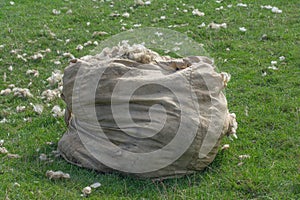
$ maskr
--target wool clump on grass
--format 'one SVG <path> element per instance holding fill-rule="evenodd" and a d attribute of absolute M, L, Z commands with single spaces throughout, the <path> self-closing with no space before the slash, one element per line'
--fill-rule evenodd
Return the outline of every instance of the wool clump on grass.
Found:
<path fill-rule="evenodd" d="M 4 147 L 0 147 L 0 153 L 3 154 L 7 154 L 8 152 L 8 150 Z"/>
<path fill-rule="evenodd" d="M 76 57 L 74 55 L 68 52 L 64 53 L 63 52 L 63 56 L 67 58 L 74 59 Z"/>
<path fill-rule="evenodd" d="M 247 4 L 239 3 L 236 5 L 239 7 L 248 7 L 248 5 Z"/>
<path fill-rule="evenodd" d="M 34 69 L 32 70 L 30 69 L 26 71 L 26 75 L 33 75 L 34 77 L 38 77 L 39 75 L 39 71 Z"/>
<path fill-rule="evenodd" d="M 244 27 L 241 27 L 238 29 L 242 32 L 246 32 L 248 30 Z"/>
<path fill-rule="evenodd" d="M 16 112 L 20 113 L 21 112 L 25 111 L 26 107 L 27 106 L 17 106 L 16 108 Z"/>
<path fill-rule="evenodd" d="M 53 9 L 52 12 L 54 15 L 58 15 L 61 14 L 61 11 L 56 9 Z"/>
<path fill-rule="evenodd" d="M 21 88 L 15 87 L 17 88 L 13 88 L 12 92 L 14 93 L 14 96 L 20 97 L 22 98 L 33 97 L 33 96 L 28 88 Z"/>
<path fill-rule="evenodd" d="M 81 51 L 84 47 L 80 44 L 78 45 L 77 45 L 76 49 L 77 51 Z"/>
<path fill-rule="evenodd" d="M 61 90 L 60 89 L 56 89 L 52 90 L 50 89 L 46 89 L 48 90 L 43 91 L 41 95 L 42 97 L 42 99 L 46 99 L 48 102 L 53 100 L 58 97 L 59 99 L 61 92 Z"/>
<path fill-rule="evenodd" d="M 92 188 L 95 189 L 101 186 L 101 183 L 97 182 L 95 183 L 92 184 L 92 185 L 84 187 L 82 190 L 82 195 L 80 196 L 85 196 L 85 197 L 89 196 L 92 192 L 93 191 Z"/>
<path fill-rule="evenodd" d="M 280 56 L 279 59 L 280 61 L 284 61 L 285 60 L 285 56 Z"/>
<path fill-rule="evenodd" d="M 48 83 L 49 81 L 50 86 L 53 86 L 58 83 L 60 84 L 62 81 L 63 75 L 61 71 L 60 70 L 57 70 L 53 71 L 51 76 L 47 78 Z"/>
<path fill-rule="evenodd" d="M 40 154 L 39 159 L 42 161 L 46 161 L 48 158 L 46 154 Z"/>
<path fill-rule="evenodd" d="M 230 145 L 228 144 L 224 144 L 221 149 L 222 150 L 226 150 L 230 148 Z"/>
<path fill-rule="evenodd" d="M 94 37 L 99 36 L 103 36 L 108 35 L 108 33 L 103 31 L 96 31 L 94 32 L 93 32 L 92 36 Z"/>
<path fill-rule="evenodd" d="M 5 117 L 0 121 L 0 124 L 3 124 L 9 122 Z"/>
<path fill-rule="evenodd" d="M 55 60 L 53 63 L 56 65 L 61 65 L 61 62 L 59 60 Z"/>
<path fill-rule="evenodd" d="M 222 6 L 219 7 L 214 9 L 217 11 L 223 10 L 225 8 Z"/>
<path fill-rule="evenodd" d="M 205 13 L 200 11 L 197 9 L 196 9 L 192 11 L 192 14 L 197 16 L 201 16 L 200 17 L 205 15 Z"/>
<path fill-rule="evenodd" d="M 245 155 L 241 155 L 240 154 L 239 159 L 243 160 L 244 159 L 248 159 L 252 156 L 246 154 Z"/>
<path fill-rule="evenodd" d="M 55 117 L 62 117 L 64 115 L 65 111 L 63 108 L 63 110 L 59 107 L 61 106 L 56 105 L 52 108 L 51 112 L 54 114 L 51 114 Z"/>
<path fill-rule="evenodd" d="M 281 14 L 282 12 L 282 10 L 277 7 L 274 7 L 270 5 L 265 5 L 260 7 L 263 9 L 271 10 L 271 12 L 277 14 Z"/>
<path fill-rule="evenodd" d="M 8 89 L 1 90 L 0 95 L 1 95 L 5 96 L 10 94 L 12 91 L 10 88 L 6 88 Z"/>
<path fill-rule="evenodd" d="M 22 157 L 18 154 L 14 154 L 8 153 L 7 156 L 8 158 L 17 159 L 21 158 Z"/>
<path fill-rule="evenodd" d="M 70 179 L 70 175 L 67 173 L 65 173 L 61 171 L 55 171 L 49 170 L 46 172 L 46 176 L 51 180 L 54 179 L 52 180 L 61 179 Z"/>
<path fill-rule="evenodd" d="M 30 59 L 35 60 L 39 60 L 44 58 L 44 56 L 40 53 L 36 53 L 38 54 L 34 54 L 34 55 L 30 57 Z"/>
<path fill-rule="evenodd" d="M 93 41 L 88 41 L 86 42 L 85 42 L 83 46 L 88 46 L 94 43 L 91 42 Z"/>
<path fill-rule="evenodd" d="M 40 104 L 36 104 L 30 103 L 31 106 L 33 106 L 34 113 L 35 112 L 40 115 L 41 114 L 42 114 L 44 108 L 43 105 Z"/>
<path fill-rule="evenodd" d="M 87 196 L 91 194 L 92 190 L 93 189 L 89 186 L 85 187 L 82 189 L 83 196 Z"/>
<path fill-rule="evenodd" d="M 145 5 L 145 2 L 141 0 L 134 0 L 134 4 L 137 6 L 141 6 Z"/>
<path fill-rule="evenodd" d="M 218 29 L 222 28 L 226 29 L 227 28 L 227 24 L 225 23 L 218 24 L 213 22 L 209 24 L 208 27 L 209 28 L 214 29 Z"/>
<path fill-rule="evenodd" d="M 122 14 L 122 17 L 127 18 L 131 17 L 129 16 L 131 15 L 127 12 L 126 12 Z"/>

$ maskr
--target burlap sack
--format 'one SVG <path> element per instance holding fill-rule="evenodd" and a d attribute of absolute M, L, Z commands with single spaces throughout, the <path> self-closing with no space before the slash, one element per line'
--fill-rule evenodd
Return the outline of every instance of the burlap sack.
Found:
<path fill-rule="evenodd" d="M 213 161 L 217 153 L 221 138 L 225 135 L 234 134 L 237 127 L 234 114 L 229 114 L 226 99 L 222 91 L 230 77 L 225 73 L 216 73 L 213 61 L 206 57 L 190 57 L 179 59 L 160 56 L 156 53 L 139 45 L 130 46 L 125 45 L 103 50 L 101 54 L 94 56 L 88 56 L 71 61 L 70 65 L 64 71 L 62 96 L 67 105 L 65 119 L 68 129 L 59 142 L 58 148 L 62 156 L 69 162 L 79 166 L 103 172 L 112 172 L 117 171 L 124 174 L 131 174 L 139 177 L 160 178 L 166 178 L 188 174 L 204 169 Z M 185 145 L 184 142 L 190 142 L 190 146 L 183 152 L 162 149 L 175 139 L 182 141 L 177 141 L 178 149 Z M 159 149 L 163 150 L 142 165 L 138 165 L 139 159 L 147 158 L 147 153 L 154 153 Z M 126 91 L 116 90 L 120 81 L 126 90 L 130 90 L 131 85 L 142 85 L 130 94 Z M 127 103 L 132 121 L 128 120 L 128 116 L 122 109 Z M 95 121 L 99 124 L 92 123 L 90 107 L 95 109 Z M 134 161 L 130 160 L 130 153 L 146 156 L 139 157 Z M 183 123 L 183 133 L 177 139 L 178 131 Z M 158 104 L 164 108 L 164 114 L 160 108 L 152 106 Z M 97 134 L 97 128 L 102 130 L 105 135 Z M 164 161 L 170 161 L 172 156 L 177 158 L 169 163 Z M 116 152 L 112 146 L 122 149 Z M 127 122 L 120 126 L 117 121 Z M 164 121 L 163 127 L 159 128 L 161 121 Z M 193 138 L 189 141 L 185 141 L 185 138 Z M 170 155 L 175 152 L 180 155 Z M 117 109 L 111 109 L 114 105 Z M 164 119 L 161 115 L 166 115 Z M 158 134 L 153 134 L 156 130 Z M 140 137 L 135 137 L 137 133 Z M 108 145 L 108 140 L 112 145 Z M 154 170 L 149 170 L 151 166 Z M 79 106 L 75 105 L 79 102 Z"/>

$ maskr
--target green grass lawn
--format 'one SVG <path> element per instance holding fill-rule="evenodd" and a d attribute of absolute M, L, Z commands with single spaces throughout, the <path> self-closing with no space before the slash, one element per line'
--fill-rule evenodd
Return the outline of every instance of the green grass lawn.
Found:
<path fill-rule="evenodd" d="M 29 87 L 33 98 L 16 98 L 12 93 L 6 96 L 0 96 L 0 121 L 8 121 L 0 124 L 0 140 L 4 140 L 3 146 L 11 153 L 21 155 L 19 159 L 8 158 L 5 154 L 0 154 L 0 199 L 81 199 L 81 189 L 95 182 L 100 182 L 102 186 L 93 191 L 88 198 L 93 199 L 300 199 L 300 127 L 299 123 L 300 97 L 300 0 L 259 0 L 255 1 L 243 0 L 247 7 L 236 6 L 242 1 L 226 0 L 220 3 L 213 1 L 198 1 L 152 0 L 149 6 L 135 6 L 133 0 L 83 0 L 79 1 L 73 0 L 16 0 L 14 6 L 8 1 L 1 0 L 0 5 L 0 90 L 4 90 L 11 84 L 23 88 Z M 229 150 L 219 153 L 213 163 L 203 172 L 181 178 L 157 182 L 120 176 L 116 174 L 101 174 L 71 165 L 60 157 L 55 157 L 51 152 L 56 149 L 58 141 L 66 130 L 63 117 L 58 118 L 52 117 L 51 110 L 54 105 L 64 106 L 63 100 L 57 99 L 47 103 L 39 97 L 45 89 L 53 89 L 46 80 L 55 69 L 63 70 L 68 64 L 68 59 L 61 55 L 66 52 L 70 52 L 76 57 L 87 55 L 96 47 L 92 45 L 86 47 L 81 51 L 76 50 L 77 45 L 90 41 L 100 41 L 121 32 L 123 27 L 127 29 L 134 28 L 136 23 L 143 27 L 156 27 L 169 28 L 184 33 L 198 42 L 203 43 L 206 50 L 215 61 L 219 71 L 226 71 L 232 75 L 226 94 L 230 111 L 236 112 L 239 125 L 238 133 L 239 139 L 233 142 L 225 137 L 222 144 L 230 144 Z M 72 175 L 70 180 L 50 180 L 45 176 L 46 170 L 60 170 Z M 216 30 L 198 26 L 204 22 L 206 26 L 213 21 L 217 23 L 227 23 L 227 29 Z M 44 58 L 39 60 L 28 59 L 35 53 L 48 48 L 52 51 L 44 54 Z M 34 112 L 31 103 L 44 105 L 44 112 L 40 115 Z M 278 7 L 282 12 L 277 14 L 260 6 L 269 5 Z M 113 12 L 130 13 L 129 18 L 108 16 Z M 38 69 L 39 76 L 26 75 L 27 69 Z M 45 153 L 54 162 L 40 161 L 39 155 Z M 205 13 L 204 17 L 195 16 L 191 13 L 196 8 Z M 93 37 L 94 31 L 106 31 L 107 35 Z M 27 106 L 24 112 L 16 113 L 16 106 Z M 269 69 L 272 61 L 277 61 L 277 70 Z M 250 159 L 240 160 L 238 155 L 249 154 Z M 58 16 L 52 13 L 53 8 L 62 11 Z M 239 27 L 245 27 L 247 32 L 240 31 Z M 16 56 L 22 54 L 26 62 Z M 278 60 L 283 55 L 285 60 Z M 215 9 L 224 6 L 220 11 Z M 61 61 L 58 65 L 53 61 Z M 6 73 L 6 81 L 2 78 Z M 25 122 L 23 118 L 32 120 Z M 15 55 L 12 50 L 18 51 Z M 66 14 L 71 9 L 72 13 Z"/>

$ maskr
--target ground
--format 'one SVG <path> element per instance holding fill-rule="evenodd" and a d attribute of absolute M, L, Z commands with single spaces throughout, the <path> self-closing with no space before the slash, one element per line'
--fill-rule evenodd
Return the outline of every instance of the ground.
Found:
<path fill-rule="evenodd" d="M 29 88 L 33 96 L 26 98 L 15 97 L 12 93 L 0 96 L 0 140 L 4 140 L 3 146 L 12 154 L 18 154 L 22 158 L 10 158 L 5 154 L 0 154 L 0 197 L 8 199 L 81 199 L 81 189 L 95 182 L 100 182 L 102 186 L 93 191 L 88 198 L 93 199 L 300 199 L 300 131 L 299 127 L 300 95 L 300 26 L 299 1 L 267 0 L 249 1 L 180 1 L 170 0 L 164 1 L 152 0 L 150 5 L 135 5 L 134 1 L 108 0 L 104 1 L 90 0 L 75 1 L 43 0 L 37 1 L 21 0 L 15 1 L 0 1 L 0 76 L 0 90 L 5 90 L 11 83 L 20 88 Z M 225 137 L 221 144 L 231 144 L 227 151 L 220 151 L 215 160 L 205 171 L 179 179 L 174 179 L 161 182 L 155 182 L 110 174 L 105 175 L 71 165 L 60 157 L 56 157 L 50 153 L 56 149 L 58 141 L 67 129 L 62 117 L 53 117 L 51 111 L 54 105 L 64 106 L 63 100 L 57 98 L 49 102 L 40 98 L 42 92 L 48 89 L 55 89 L 57 85 L 51 86 L 46 80 L 55 69 L 62 70 L 68 65 L 69 57 L 64 57 L 63 53 L 69 52 L 77 58 L 86 55 L 95 48 L 95 44 L 86 46 L 81 50 L 76 50 L 79 44 L 83 45 L 88 41 L 101 41 L 125 30 L 140 27 L 168 28 L 184 33 L 203 45 L 206 50 L 215 61 L 218 71 L 227 71 L 232 77 L 225 92 L 230 110 L 236 113 L 239 125 L 238 134 L 239 139 L 232 141 Z M 61 170 L 70 174 L 71 178 L 67 180 L 50 180 L 45 176 L 46 170 Z M 219 24 L 226 23 L 227 28 L 212 29 L 207 26 L 212 22 Z M 43 105 L 44 109 L 41 114 L 36 113 L 30 103 Z M 43 58 L 32 58 L 38 52 L 48 48 L 52 51 L 42 52 Z M 54 162 L 44 161 L 39 158 L 41 154 L 45 154 Z M 30 69 L 38 70 L 40 76 L 25 73 Z M 192 14 L 195 9 L 205 13 L 204 17 Z M 16 113 L 16 106 L 26 106 L 25 111 Z M 93 36 L 94 31 L 102 31 L 108 33 Z M 248 155 L 251 157 L 240 160 L 239 155 Z M 121 16 L 109 16 L 114 12 Z M 271 9 L 262 6 L 271 5 Z"/>

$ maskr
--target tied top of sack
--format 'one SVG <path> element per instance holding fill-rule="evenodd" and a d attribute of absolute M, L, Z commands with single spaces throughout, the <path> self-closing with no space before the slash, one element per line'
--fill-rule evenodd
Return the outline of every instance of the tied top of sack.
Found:
<path fill-rule="evenodd" d="M 212 60 L 206 57 L 198 56 L 179 58 L 172 58 L 168 56 L 161 56 L 157 53 L 141 45 L 130 45 L 125 43 L 111 48 L 106 48 L 100 54 L 93 56 L 89 55 L 72 61 L 65 70 L 63 79 L 63 98 L 67 105 L 65 120 L 69 128 L 59 142 L 58 147 L 61 153 L 66 160 L 76 165 L 102 172 L 115 172 L 148 178 L 167 178 L 180 176 L 202 170 L 213 161 L 217 153 L 221 138 L 225 135 L 236 135 L 237 124 L 235 114 L 230 114 L 227 107 L 227 101 L 222 91 L 226 86 L 231 77 L 226 73 L 217 73 Z"/>

